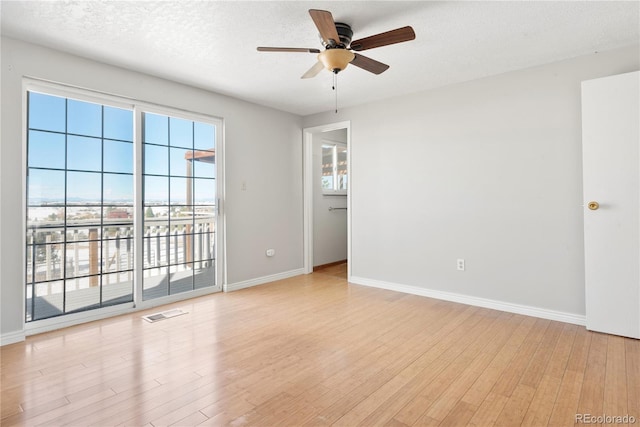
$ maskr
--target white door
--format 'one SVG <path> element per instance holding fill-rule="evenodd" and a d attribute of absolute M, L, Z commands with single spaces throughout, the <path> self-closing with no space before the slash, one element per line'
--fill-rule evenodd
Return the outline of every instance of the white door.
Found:
<path fill-rule="evenodd" d="M 583 165 L 586 308 L 586 329 L 630 337 L 640 338 L 640 172 L 639 129 L 640 125 L 639 86 L 640 72 L 635 72 L 582 82 Z"/>

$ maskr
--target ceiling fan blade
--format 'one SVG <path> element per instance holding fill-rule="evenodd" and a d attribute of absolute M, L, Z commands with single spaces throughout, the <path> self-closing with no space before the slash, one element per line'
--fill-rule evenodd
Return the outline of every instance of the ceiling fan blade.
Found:
<path fill-rule="evenodd" d="M 356 53 L 354 59 L 350 63 L 365 70 L 375 74 L 380 74 L 388 69 L 389 65 L 380 62 Z"/>
<path fill-rule="evenodd" d="M 310 9 L 309 13 L 319 32 L 325 43 L 331 44 L 330 40 L 334 40 L 335 44 L 339 44 L 340 40 L 335 24 L 332 14 L 328 11 L 314 9 Z"/>
<path fill-rule="evenodd" d="M 316 53 L 320 53 L 320 49 L 308 48 L 298 48 L 276 47 L 257 47 L 257 50 L 263 52 L 293 52 Z"/>
<path fill-rule="evenodd" d="M 352 50 L 359 51 L 409 41 L 415 39 L 415 31 L 409 26 L 404 27 L 371 36 L 357 40 L 351 42 L 350 47 Z"/>
<path fill-rule="evenodd" d="M 301 76 L 302 79 L 305 79 L 315 77 L 318 73 L 324 69 L 324 64 L 323 66 L 322 62 L 318 61 L 315 65 L 311 67 L 308 71 Z"/>

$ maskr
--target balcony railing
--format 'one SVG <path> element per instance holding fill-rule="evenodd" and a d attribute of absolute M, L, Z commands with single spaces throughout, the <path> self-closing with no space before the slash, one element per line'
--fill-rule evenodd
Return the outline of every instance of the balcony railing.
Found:
<path fill-rule="evenodd" d="M 77 309 L 86 309 L 88 299 L 97 298 L 104 303 L 106 296 L 116 302 L 125 299 L 131 300 L 133 291 L 134 261 L 134 232 L 132 219 L 127 218 L 108 218 L 101 223 L 95 219 L 79 219 L 63 221 L 51 221 L 29 222 L 27 232 L 27 301 L 28 321 L 30 314 L 29 304 L 35 290 L 36 298 L 44 299 L 47 304 L 54 306 L 60 311 L 69 312 L 73 310 L 74 298 L 65 298 L 66 309 L 62 311 L 62 294 L 94 288 L 101 290 L 93 296 L 80 298 Z M 170 273 L 207 270 L 213 267 L 215 256 L 215 216 L 209 212 L 194 217 L 174 218 L 145 218 L 143 233 L 143 272 L 144 278 L 166 275 L 168 268 Z M 145 279 L 145 295 L 160 295 L 162 291 L 154 291 Z"/>

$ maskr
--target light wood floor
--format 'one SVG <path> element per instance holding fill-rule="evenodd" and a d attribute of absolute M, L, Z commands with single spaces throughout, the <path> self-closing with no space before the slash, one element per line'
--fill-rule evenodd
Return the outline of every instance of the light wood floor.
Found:
<path fill-rule="evenodd" d="M 585 331 L 583 327 L 371 288 L 346 284 L 345 265 L 325 269 L 318 272 L 227 294 L 217 294 L 171 305 L 186 310 L 189 314 L 151 324 L 139 318 L 160 309 L 110 319 L 28 338 L 26 342 L 2 347 L 1 425 L 147 425 L 244 425 L 267 426 L 330 425 L 348 426 L 475 425 L 573 425 L 577 414 L 634 416 L 640 420 L 640 341 Z"/>

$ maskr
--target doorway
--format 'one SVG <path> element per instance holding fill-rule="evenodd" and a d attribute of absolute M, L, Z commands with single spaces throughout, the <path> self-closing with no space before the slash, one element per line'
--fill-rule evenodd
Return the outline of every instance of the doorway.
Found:
<path fill-rule="evenodd" d="M 350 142 L 350 121 L 335 123 L 303 129 L 303 158 L 304 212 L 304 270 L 306 274 L 313 273 L 314 266 L 329 265 L 347 260 L 347 278 L 350 277 L 351 267 L 348 262 L 351 258 L 351 224 L 350 201 L 351 189 Z"/>

